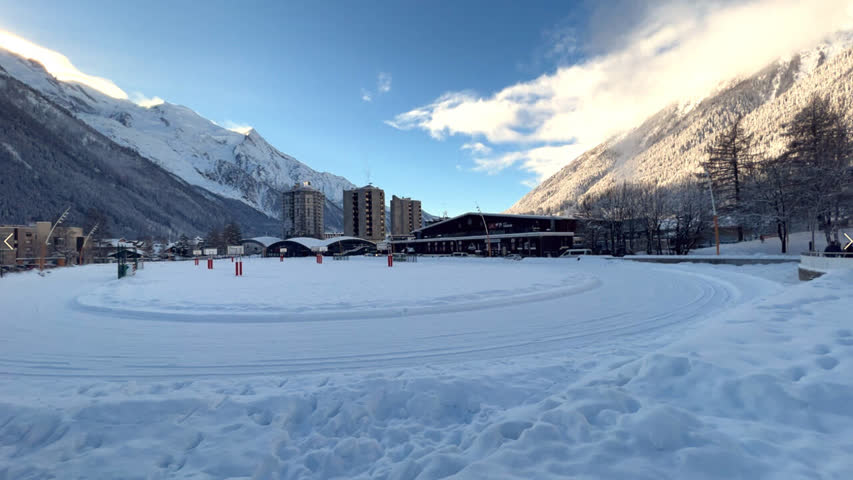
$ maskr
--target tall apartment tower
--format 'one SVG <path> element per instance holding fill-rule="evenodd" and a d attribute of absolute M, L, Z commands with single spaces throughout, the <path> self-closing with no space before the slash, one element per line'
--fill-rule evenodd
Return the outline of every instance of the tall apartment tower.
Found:
<path fill-rule="evenodd" d="M 293 188 L 282 193 L 283 219 L 283 238 L 302 237 L 324 238 L 324 209 L 325 197 L 323 193 L 311 187 L 310 182 L 295 184 Z"/>
<path fill-rule="evenodd" d="M 394 236 L 405 236 L 410 235 L 412 231 L 420 229 L 422 225 L 421 201 L 405 197 L 401 198 L 394 195 L 391 201 L 391 234 Z"/>
<path fill-rule="evenodd" d="M 345 190 L 343 194 L 344 226 L 344 235 L 375 241 L 381 241 L 385 239 L 386 232 L 385 221 L 385 202 L 384 191 L 371 185 L 352 190 Z"/>

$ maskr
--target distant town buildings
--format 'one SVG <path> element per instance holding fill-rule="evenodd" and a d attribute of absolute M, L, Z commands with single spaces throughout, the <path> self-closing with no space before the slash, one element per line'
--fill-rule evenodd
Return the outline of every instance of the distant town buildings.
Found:
<path fill-rule="evenodd" d="M 321 239 L 324 237 L 324 209 L 325 197 L 323 193 L 311 187 L 308 181 L 296 185 L 291 189 L 282 193 L 283 217 L 283 238 L 300 237 L 309 237 Z"/>
<path fill-rule="evenodd" d="M 43 255 L 49 264 L 63 265 L 69 263 L 76 263 L 85 238 L 82 227 L 59 226 L 50 233 L 52 222 L 37 222 L 30 225 L 0 225 L 0 265 L 34 265 Z"/>
<path fill-rule="evenodd" d="M 391 201 L 391 233 L 392 237 L 408 236 L 414 231 L 422 227 L 422 219 L 421 202 L 407 197 L 398 197 L 394 194 Z"/>
<path fill-rule="evenodd" d="M 385 202 L 384 191 L 372 185 L 368 185 L 361 188 L 350 190 L 345 190 L 343 196 L 344 224 L 344 235 L 374 241 L 384 240 L 386 234 L 385 215 Z"/>
<path fill-rule="evenodd" d="M 554 257 L 573 247 L 576 233 L 579 226 L 577 220 L 558 216 L 497 214 L 470 212 L 451 218 L 447 218 L 415 230 L 411 238 L 391 241 L 394 251 L 424 254 L 501 256 L 512 255 L 543 257 Z"/>

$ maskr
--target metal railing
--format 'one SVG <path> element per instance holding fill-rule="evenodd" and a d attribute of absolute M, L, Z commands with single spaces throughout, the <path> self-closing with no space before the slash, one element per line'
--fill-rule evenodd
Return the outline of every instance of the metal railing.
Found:
<path fill-rule="evenodd" d="M 803 256 L 812 257 L 839 258 L 848 258 L 853 259 L 853 253 L 841 252 L 803 252 L 799 255 Z"/>

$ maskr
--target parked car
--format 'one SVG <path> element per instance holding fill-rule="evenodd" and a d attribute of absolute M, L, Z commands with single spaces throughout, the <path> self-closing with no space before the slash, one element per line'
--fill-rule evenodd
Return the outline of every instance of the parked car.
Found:
<path fill-rule="evenodd" d="M 573 257 L 581 255 L 592 255 L 593 253 L 591 249 L 583 248 L 578 249 L 568 249 L 563 252 L 559 257 Z"/>

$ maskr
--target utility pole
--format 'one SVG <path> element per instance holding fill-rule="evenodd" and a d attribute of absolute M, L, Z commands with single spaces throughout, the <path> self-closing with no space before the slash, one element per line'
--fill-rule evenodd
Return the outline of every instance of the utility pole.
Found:
<path fill-rule="evenodd" d="M 488 257 L 491 257 L 491 250 L 490 245 L 491 247 L 489 232 L 487 224 L 478 204 L 475 204 L 478 212 L 480 215 L 484 225 L 486 235 L 487 249 L 487 253 Z"/>

